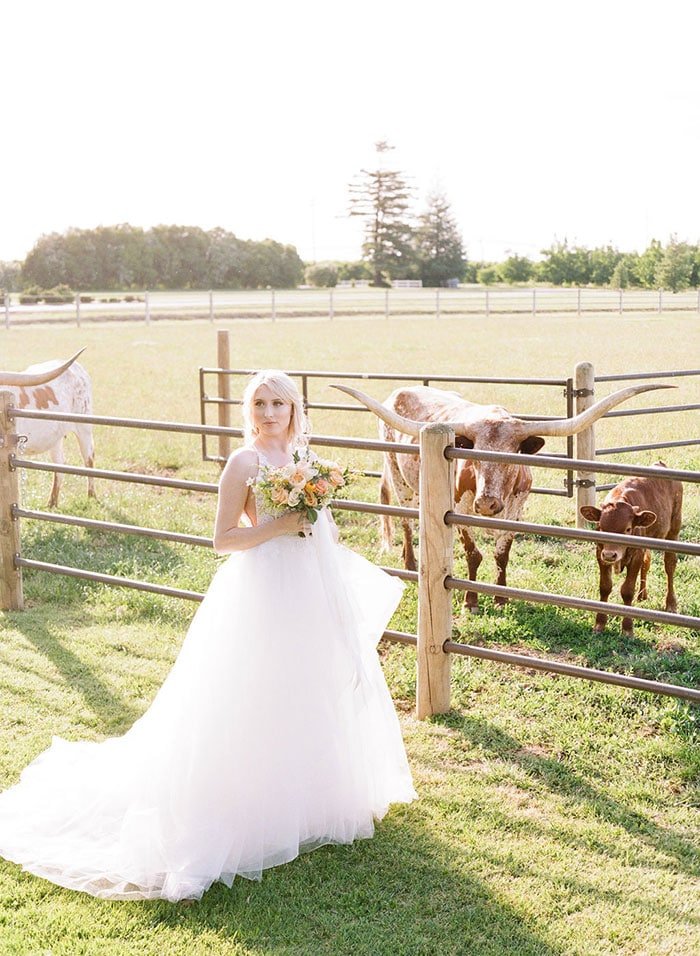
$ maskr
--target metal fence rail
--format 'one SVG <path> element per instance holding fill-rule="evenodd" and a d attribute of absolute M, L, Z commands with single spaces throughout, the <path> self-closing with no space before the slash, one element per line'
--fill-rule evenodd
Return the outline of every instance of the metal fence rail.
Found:
<path fill-rule="evenodd" d="M 594 612 L 601 612 L 613 616 L 628 617 L 651 622 L 700 629 L 700 617 L 650 610 L 629 605 L 623 605 L 557 594 L 463 579 L 448 575 L 445 579 L 445 587 L 453 590 L 470 591 L 487 595 L 504 597 L 511 599 Z"/>
<path fill-rule="evenodd" d="M 391 382 L 398 386 L 404 384 L 439 385 L 472 384 L 489 384 L 554 387 L 563 389 L 565 408 L 560 416 L 515 413 L 514 417 L 530 421 L 547 421 L 559 417 L 571 417 L 574 407 L 574 394 L 573 379 L 466 376 L 445 375 L 437 373 L 424 374 L 378 373 L 290 369 L 285 372 L 291 377 L 300 379 L 305 410 L 337 411 L 370 414 L 370 410 L 361 404 L 348 404 L 340 402 L 317 402 L 310 399 L 310 382 L 321 380 L 352 380 L 362 383 L 370 381 Z M 217 407 L 220 422 L 225 421 L 230 425 L 230 407 L 242 405 L 242 398 L 230 398 L 229 379 L 253 376 L 257 370 L 249 368 L 230 368 L 227 361 L 229 353 L 228 333 L 220 332 L 219 348 L 221 365 L 217 367 L 199 367 L 200 415 L 202 424 L 206 424 L 208 406 Z M 563 489 L 535 486 L 531 493 L 571 498 L 574 487 L 573 472 L 569 469 Z M 218 456 L 208 453 L 206 435 L 202 439 L 202 460 L 224 463 L 229 455 L 229 445 L 220 443 Z M 216 375 L 220 395 L 210 396 L 206 388 L 206 375 Z M 566 437 L 566 452 L 555 457 L 568 458 L 573 457 L 573 437 Z M 367 477 L 381 477 L 380 471 L 366 470 L 361 473 Z"/>
<path fill-rule="evenodd" d="M 446 641 L 442 648 L 446 652 L 532 669 L 649 692 L 700 703 L 700 690 L 645 679 L 582 666 L 574 665 L 559 661 L 535 657 L 451 641 Z"/>

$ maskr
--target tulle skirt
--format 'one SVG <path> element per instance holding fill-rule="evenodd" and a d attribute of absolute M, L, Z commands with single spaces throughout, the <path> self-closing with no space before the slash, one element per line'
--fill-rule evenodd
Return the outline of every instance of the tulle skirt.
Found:
<path fill-rule="evenodd" d="M 122 737 L 96 742 L 68 742 L 54 736 L 52 745 L 25 769 L 18 784 L 0 795 L 0 855 L 61 886 L 112 899 L 197 899 L 216 880 L 230 885 L 236 875 L 259 880 L 264 869 L 293 860 L 301 851 L 370 837 L 392 802 L 410 802 L 415 796 L 399 725 L 376 652 L 377 643 L 401 596 L 402 584 L 333 540 L 323 512 L 310 539 L 287 535 L 230 556 L 220 568 L 194 618 L 174 666 L 147 712 Z"/>

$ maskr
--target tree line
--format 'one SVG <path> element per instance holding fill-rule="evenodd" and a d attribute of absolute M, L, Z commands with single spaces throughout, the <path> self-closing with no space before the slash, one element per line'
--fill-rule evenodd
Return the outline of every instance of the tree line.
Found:
<path fill-rule="evenodd" d="M 680 241 L 673 235 L 665 246 L 654 238 L 644 252 L 622 252 L 610 245 L 590 249 L 580 246 L 569 247 L 566 241 L 555 243 L 549 248 L 542 250 L 542 261 L 535 261 L 514 254 L 501 263 L 469 263 L 465 271 L 465 281 L 489 285 L 500 282 L 511 284 L 545 283 L 556 286 L 607 286 L 618 289 L 633 287 L 677 291 L 700 286 L 700 246 Z"/>
<path fill-rule="evenodd" d="M 247 289 L 295 287 L 303 281 L 304 265 L 295 248 L 269 239 L 262 241 L 243 240 L 221 228 L 206 231 L 198 227 L 161 225 L 146 230 L 126 224 L 88 229 L 71 229 L 62 234 L 53 233 L 40 238 L 22 263 L 0 265 L 0 286 L 13 289 L 34 286 L 44 289 L 65 285 L 81 290 L 176 289 Z"/>
<path fill-rule="evenodd" d="M 220 227 L 207 231 L 195 226 L 160 225 L 147 230 L 125 224 L 42 235 L 23 262 L 0 263 L 0 291 L 64 290 L 227 289 L 295 288 L 303 282 L 316 287 L 334 287 L 338 282 L 363 280 L 374 286 L 387 286 L 397 279 L 415 279 L 430 287 L 463 283 L 527 285 L 539 283 L 556 286 L 593 286 L 659 288 L 675 291 L 700 287 L 700 247 L 671 237 L 666 246 L 654 239 L 643 253 L 622 252 L 610 245 L 590 249 L 558 241 L 542 251 L 538 261 L 514 253 L 501 262 L 470 261 L 447 197 L 440 191 L 431 192 L 421 213 L 413 210 L 413 191 L 404 172 L 391 166 L 392 146 L 385 141 L 375 143 L 376 165 L 361 170 L 349 186 L 348 216 L 361 219 L 364 229 L 361 260 L 349 262 L 332 261 L 304 264 L 294 247 L 269 239 L 259 242 L 241 239 Z"/>

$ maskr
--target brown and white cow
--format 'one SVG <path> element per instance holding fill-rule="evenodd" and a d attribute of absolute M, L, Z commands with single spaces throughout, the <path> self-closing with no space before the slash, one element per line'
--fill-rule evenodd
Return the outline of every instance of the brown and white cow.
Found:
<path fill-rule="evenodd" d="M 546 437 L 571 435 L 585 429 L 614 406 L 643 391 L 672 386 L 646 384 L 627 387 L 608 396 L 573 418 L 535 422 L 518 419 L 501 406 L 474 404 L 462 398 L 458 393 L 425 386 L 408 387 L 395 390 L 383 404 L 356 389 L 340 385 L 332 386 L 349 394 L 365 405 L 381 419 L 380 435 L 384 441 L 418 443 L 421 428 L 428 422 L 446 422 L 454 428 L 456 444 L 461 447 L 513 453 L 534 454 L 543 446 Z M 455 472 L 455 512 L 491 517 L 499 515 L 508 520 L 520 520 L 532 483 L 531 470 L 525 466 L 499 462 L 458 460 Z M 402 507 L 418 507 L 419 467 L 418 456 L 386 453 L 380 488 L 381 503 L 389 504 L 392 488 Z M 507 567 L 514 531 L 493 531 L 496 541 L 497 584 L 505 586 Z M 470 580 L 475 580 L 482 557 L 468 528 L 460 526 L 459 531 L 466 553 Z M 412 541 L 412 522 L 402 518 L 404 542 L 403 553 L 405 568 L 414 570 L 416 565 Z M 382 517 L 382 541 L 384 550 L 391 545 L 391 520 L 387 517 Z M 470 609 L 477 608 L 477 593 L 467 592 L 465 602 Z M 496 597 L 496 604 L 505 604 L 506 598 Z"/>
<path fill-rule="evenodd" d="M 13 393 L 14 403 L 19 409 L 38 409 L 69 413 L 90 414 L 92 407 L 92 395 L 90 379 L 85 369 L 77 361 L 78 353 L 65 363 L 47 362 L 30 366 L 23 372 L 0 372 L 0 388 L 8 388 Z M 69 432 L 75 432 L 86 467 L 94 467 L 94 445 L 91 424 L 58 422 L 47 420 L 17 419 L 17 432 L 27 438 L 20 447 L 21 453 L 32 456 L 49 452 L 54 463 L 61 464 L 65 461 L 63 451 L 63 439 Z M 62 479 L 62 474 L 54 473 L 48 507 L 57 506 Z M 88 496 L 95 497 L 94 478 L 88 477 Z"/>
<path fill-rule="evenodd" d="M 677 540 L 682 524 L 683 484 L 678 481 L 647 477 L 631 477 L 622 481 L 609 492 L 600 507 L 586 506 L 580 509 L 584 518 L 596 525 L 596 530 L 614 534 L 637 535 L 660 539 Z M 648 550 L 637 547 L 598 542 L 595 546 L 600 575 L 600 601 L 607 601 L 612 590 L 613 572 L 627 572 L 621 587 L 621 595 L 625 605 L 632 606 L 638 574 L 640 578 L 639 600 L 647 599 L 647 575 L 652 555 Z M 664 554 L 664 563 L 667 580 L 665 611 L 677 612 L 677 602 L 674 590 L 674 575 L 678 555 L 667 550 Z M 599 632 L 604 630 L 607 620 L 607 614 L 597 613 L 594 631 Z M 622 620 L 622 633 L 627 636 L 633 636 L 633 620 L 627 617 Z M 659 461 L 653 467 L 666 468 L 665 462 Z"/>

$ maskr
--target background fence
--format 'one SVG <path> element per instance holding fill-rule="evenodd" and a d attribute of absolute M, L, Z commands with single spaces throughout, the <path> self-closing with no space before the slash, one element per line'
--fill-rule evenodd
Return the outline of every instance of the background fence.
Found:
<path fill-rule="evenodd" d="M 532 591 L 453 577 L 454 526 L 459 524 L 498 529 L 516 525 L 519 533 L 589 541 L 619 542 L 620 536 L 549 525 L 532 525 L 456 514 L 453 509 L 454 467 L 455 459 L 485 459 L 565 470 L 572 466 L 582 473 L 637 474 L 700 484 L 700 472 L 656 469 L 587 460 L 565 461 L 559 458 L 455 449 L 454 434 L 447 425 L 431 424 L 423 428 L 419 446 L 328 436 L 310 436 L 314 445 L 421 455 L 421 488 L 431 492 L 421 494 L 420 509 L 398 508 L 347 501 L 334 503 L 339 508 L 419 519 L 420 556 L 418 573 L 387 569 L 401 578 L 418 582 L 419 594 L 417 634 L 387 631 L 384 638 L 417 645 L 417 717 L 423 717 L 450 709 L 450 655 L 455 653 L 643 690 L 700 702 L 700 690 L 538 658 L 454 642 L 452 638 L 452 590 L 463 590 L 680 626 L 700 629 L 700 618 L 584 599 L 576 596 Z M 199 601 L 199 593 L 43 561 L 23 555 L 20 528 L 20 520 L 54 521 L 99 531 L 149 536 L 209 547 L 211 540 L 162 530 L 22 509 L 16 473 L 26 468 L 92 476 L 97 478 L 216 493 L 216 484 L 28 461 L 16 456 L 20 442 L 15 423 L 27 419 L 43 419 L 241 438 L 241 430 L 189 424 L 48 412 L 12 407 L 12 392 L 0 392 L 0 608 L 22 609 L 22 568 L 69 576 Z M 637 536 L 628 539 L 634 546 L 700 556 L 700 543 L 662 541 Z"/>
<path fill-rule="evenodd" d="M 203 318 L 212 321 L 238 318 L 275 320 L 287 318 L 383 317 L 402 316 L 466 317 L 505 314 L 605 313 L 646 312 L 650 313 L 677 312 L 700 314 L 700 289 L 676 293 L 662 290 L 587 288 L 495 288 L 470 286 L 456 289 L 400 288 L 382 289 L 354 288 L 239 291 L 164 291 L 76 293 L 74 301 L 57 305 L 39 303 L 22 305 L 16 293 L 5 297 L 1 315 L 5 325 L 50 322 L 79 324 L 112 319 L 150 322 L 159 319 Z"/>
<path fill-rule="evenodd" d="M 562 396 L 561 414 L 557 416 L 542 416 L 514 413 L 515 417 L 527 420 L 548 420 L 554 417 L 568 418 L 590 407 L 601 395 L 596 395 L 597 384 L 621 384 L 644 380 L 700 379 L 700 369 L 668 370 L 655 372 L 597 376 L 591 363 L 579 362 L 569 378 L 502 378 L 455 376 L 425 373 L 421 375 L 307 370 L 287 370 L 290 375 L 298 380 L 306 409 L 369 414 L 374 425 L 375 417 L 366 407 L 357 403 L 318 401 L 318 387 L 333 381 L 350 381 L 364 389 L 367 382 L 381 382 L 386 391 L 383 396 L 399 385 L 429 385 L 449 389 L 470 384 L 517 385 L 529 390 L 536 388 L 556 389 Z M 257 370 L 231 367 L 230 332 L 222 330 L 217 333 L 218 367 L 199 367 L 200 418 L 202 425 L 207 425 L 207 410 L 217 408 L 217 424 L 225 429 L 232 426 L 231 408 L 241 405 L 241 395 L 247 379 Z M 685 438 L 596 449 L 596 425 L 564 440 L 565 452 L 547 457 L 589 460 L 599 456 L 700 445 L 697 427 Z M 580 506 L 595 504 L 595 491 L 611 489 L 615 483 L 596 485 L 596 475 L 589 471 L 576 474 L 570 466 L 566 471 L 562 488 L 536 484 L 531 491 L 536 494 L 575 497 L 575 517 L 579 527 L 585 524 L 579 513 Z M 635 408 L 620 408 L 607 413 L 603 418 L 661 415 L 700 410 L 700 403 L 668 403 Z M 209 452 L 206 431 L 202 436 L 202 458 L 224 464 L 231 451 L 230 437 L 224 434 L 219 437 L 217 452 Z M 380 472 L 369 470 L 363 474 L 379 478 Z M 232 397 L 231 382 L 235 383 L 237 395 Z"/>

